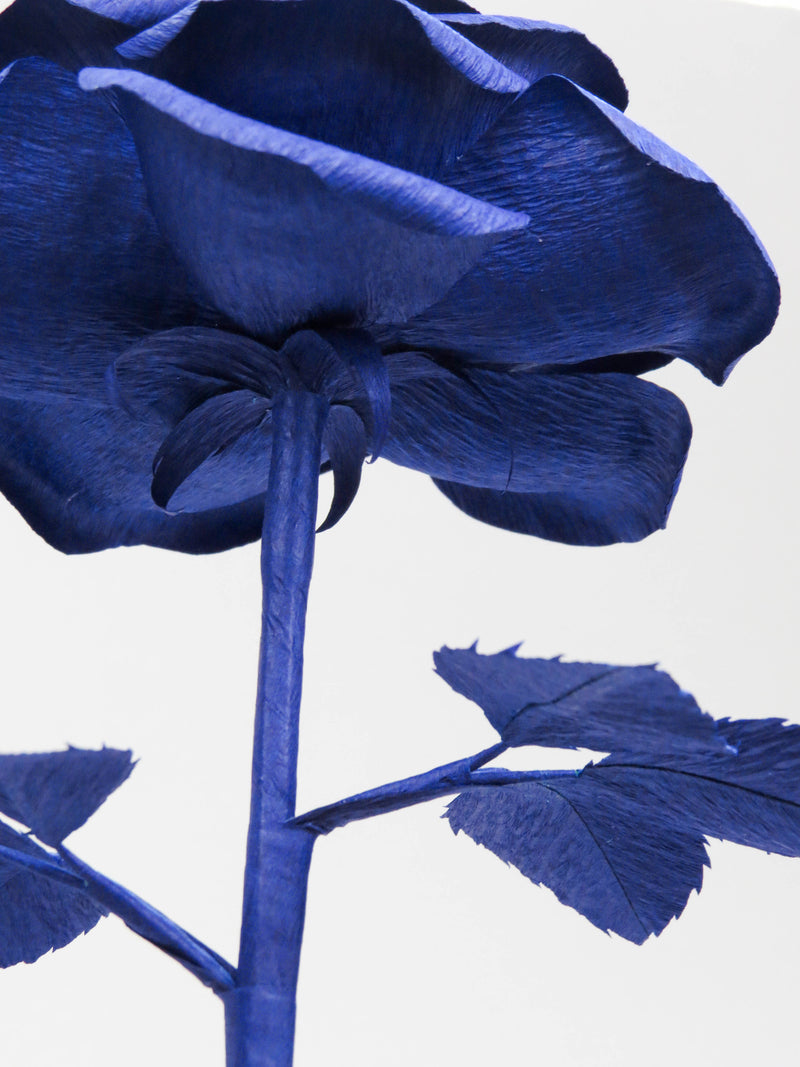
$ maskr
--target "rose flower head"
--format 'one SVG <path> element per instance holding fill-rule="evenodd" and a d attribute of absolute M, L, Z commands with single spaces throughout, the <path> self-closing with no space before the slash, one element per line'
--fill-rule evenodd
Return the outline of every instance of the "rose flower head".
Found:
<path fill-rule="evenodd" d="M 689 416 L 676 396 L 636 376 L 680 357 L 720 384 L 735 361 L 769 332 L 778 310 L 778 284 L 769 260 L 742 215 L 697 167 L 625 117 L 626 90 L 612 62 L 581 35 L 562 26 L 479 14 L 458 1 L 414 5 L 403 0 L 206 0 L 183 6 L 164 0 L 17 0 L 0 16 L 2 225 L 0 331 L 0 487 L 36 530 L 57 548 L 73 553 L 141 542 L 195 553 L 224 549 L 259 537 L 269 468 L 271 404 L 280 391 L 298 386 L 323 394 L 328 404 L 322 465 L 335 473 L 330 525 L 351 502 L 367 455 L 424 471 L 463 512 L 497 526 L 579 545 L 639 540 L 664 525 L 690 440 Z"/>

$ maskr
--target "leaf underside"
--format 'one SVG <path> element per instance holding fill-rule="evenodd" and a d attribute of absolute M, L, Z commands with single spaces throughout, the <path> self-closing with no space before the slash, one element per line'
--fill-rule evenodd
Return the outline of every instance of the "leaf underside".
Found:
<path fill-rule="evenodd" d="M 21 962 L 32 963 L 50 950 L 62 948 L 81 934 L 90 931 L 107 912 L 80 889 L 27 869 L 0 858 L 0 967 L 8 967 Z M 48 854 L 27 837 L 0 823 L 0 845 L 42 860 L 49 859 Z"/>
<path fill-rule="evenodd" d="M 700 891 L 708 836 L 790 856 L 800 857 L 800 727 L 777 720 L 713 720 L 665 674 L 650 667 L 616 667 L 519 658 L 513 649 L 495 656 L 481 656 L 473 649 L 437 653 L 437 670 L 455 689 L 479 703 L 507 745 L 541 744 L 609 750 L 607 758 L 574 772 L 499 785 L 481 785 L 461 794 L 450 804 L 445 815 L 455 833 L 461 830 L 533 881 L 549 887 L 561 901 L 577 910 L 597 926 L 639 944 L 660 931 L 681 913 L 693 889 Z"/>
<path fill-rule="evenodd" d="M 44 843 L 55 846 L 85 822 L 129 775 L 133 766 L 131 752 L 105 748 L 97 751 L 70 748 L 62 752 L 0 756 L 0 812 L 28 827 Z"/>
<path fill-rule="evenodd" d="M 461 650 L 444 648 L 434 655 L 437 673 L 454 689 L 479 705 L 508 746 L 539 745 L 564 748 L 587 748 L 595 751 L 634 752 L 692 752 L 725 751 L 726 739 L 713 718 L 701 710 L 692 696 L 684 691 L 666 673 L 653 666 L 624 667 L 548 659 L 529 659 L 517 656 L 513 648 L 493 655 L 482 655 L 473 648 Z"/>

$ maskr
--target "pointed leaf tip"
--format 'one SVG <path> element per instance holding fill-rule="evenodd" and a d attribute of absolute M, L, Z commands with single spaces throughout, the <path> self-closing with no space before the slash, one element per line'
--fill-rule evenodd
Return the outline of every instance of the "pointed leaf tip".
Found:
<path fill-rule="evenodd" d="M 127 779 L 134 765 L 131 752 L 107 748 L 97 751 L 70 748 L 62 752 L 0 756 L 0 811 L 31 829 L 40 840 L 54 847 L 86 821 L 118 786 Z"/>

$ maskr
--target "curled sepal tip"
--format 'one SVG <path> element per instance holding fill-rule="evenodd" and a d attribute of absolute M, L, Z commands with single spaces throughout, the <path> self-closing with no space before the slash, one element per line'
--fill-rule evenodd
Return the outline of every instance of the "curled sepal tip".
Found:
<path fill-rule="evenodd" d="M 330 410 L 325 429 L 323 443 L 333 472 L 334 486 L 333 498 L 327 516 L 318 529 L 318 533 L 332 528 L 346 513 L 354 499 L 360 484 L 362 466 L 367 453 L 367 437 L 364 425 L 360 417 L 351 407 L 344 405 L 333 405 Z"/>

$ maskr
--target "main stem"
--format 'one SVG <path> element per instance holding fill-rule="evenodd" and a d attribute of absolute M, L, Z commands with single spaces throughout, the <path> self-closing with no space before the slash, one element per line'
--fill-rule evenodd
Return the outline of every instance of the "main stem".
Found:
<path fill-rule="evenodd" d="M 315 834 L 285 825 L 295 814 L 296 777 L 306 604 L 312 568 L 322 434 L 328 407 L 323 397 L 294 388 L 276 398 L 272 411 L 272 453 L 266 503 L 261 558 L 263 588 L 262 627 L 254 741 L 251 810 L 248 838 L 237 989 L 225 995 L 227 1067 L 290 1067 L 293 1055 L 296 989 L 305 910 L 307 880 Z"/>

